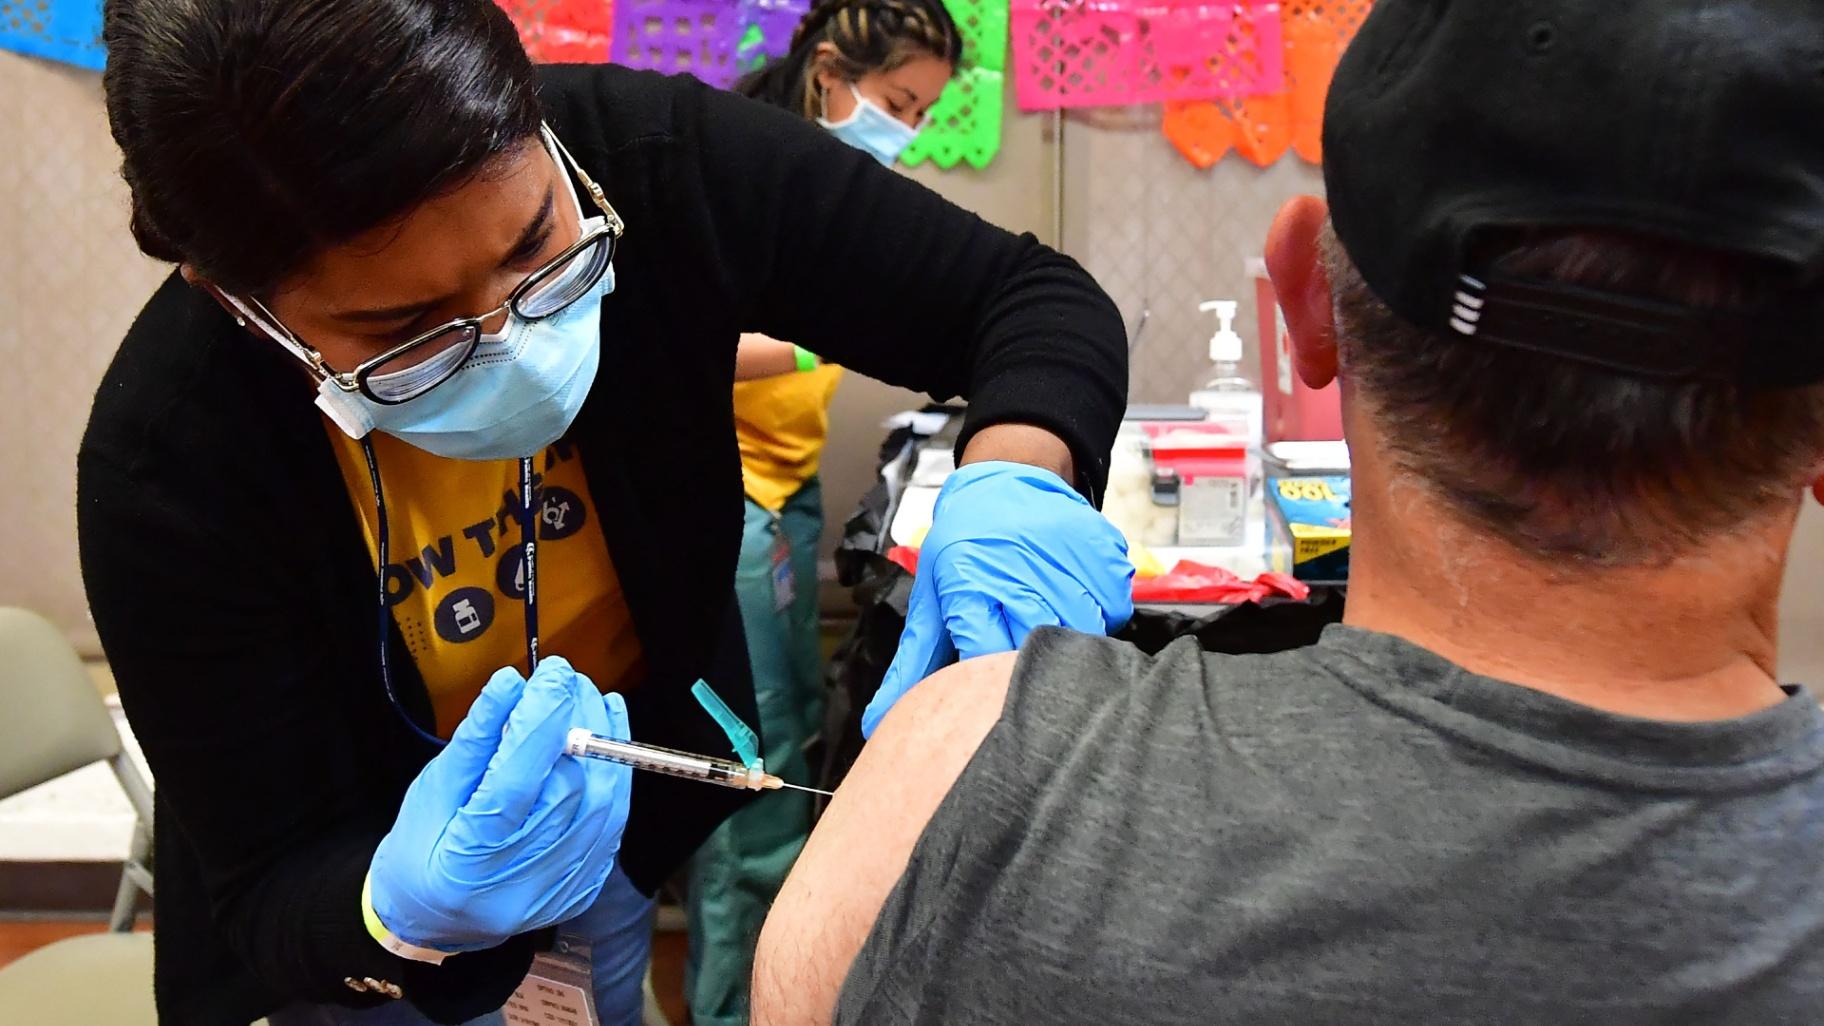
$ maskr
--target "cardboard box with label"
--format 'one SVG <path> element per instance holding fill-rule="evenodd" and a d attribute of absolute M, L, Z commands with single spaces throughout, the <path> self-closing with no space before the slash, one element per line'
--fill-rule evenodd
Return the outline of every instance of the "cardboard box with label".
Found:
<path fill-rule="evenodd" d="M 1303 582 L 1318 584 L 1338 584 L 1347 582 L 1351 533 L 1351 478 L 1347 475 L 1273 477 L 1267 481 L 1267 545 L 1273 570 L 1290 573 Z"/>

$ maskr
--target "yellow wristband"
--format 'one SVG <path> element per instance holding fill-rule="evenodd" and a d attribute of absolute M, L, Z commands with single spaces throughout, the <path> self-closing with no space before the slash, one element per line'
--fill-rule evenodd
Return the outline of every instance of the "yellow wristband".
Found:
<path fill-rule="evenodd" d="M 373 939 L 389 952 L 407 959 L 432 964 L 440 964 L 448 957 L 449 953 L 411 944 L 392 934 L 380 919 L 373 908 L 371 898 L 371 873 L 364 880 L 361 894 L 362 918 L 367 931 Z"/>
<path fill-rule="evenodd" d="M 819 356 L 795 344 L 793 348 L 796 364 L 796 372 L 805 373 L 816 369 L 820 364 Z"/>

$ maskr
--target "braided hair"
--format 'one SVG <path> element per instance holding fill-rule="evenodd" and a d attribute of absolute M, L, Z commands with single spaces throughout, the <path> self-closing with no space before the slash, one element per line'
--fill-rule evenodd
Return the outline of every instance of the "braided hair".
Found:
<path fill-rule="evenodd" d="M 739 79 L 734 91 L 811 118 L 821 113 L 821 100 L 816 81 L 818 46 L 827 42 L 833 46 L 829 69 L 851 82 L 873 72 L 890 71 L 921 55 L 935 57 L 956 68 L 962 54 L 960 30 L 941 0 L 818 0 L 795 29 L 788 54 Z"/>

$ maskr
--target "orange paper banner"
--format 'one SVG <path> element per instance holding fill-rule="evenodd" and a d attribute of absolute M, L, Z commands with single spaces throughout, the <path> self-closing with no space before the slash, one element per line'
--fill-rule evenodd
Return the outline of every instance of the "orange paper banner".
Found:
<path fill-rule="evenodd" d="M 1231 150 L 1263 168 L 1281 159 L 1289 148 L 1311 163 L 1322 163 L 1321 132 L 1325 98 L 1339 59 L 1370 10 L 1373 0 L 1281 0 L 1285 88 L 1277 92 L 1234 100 L 1167 103 L 1161 131 L 1186 159 L 1202 169 L 1212 166 Z"/>

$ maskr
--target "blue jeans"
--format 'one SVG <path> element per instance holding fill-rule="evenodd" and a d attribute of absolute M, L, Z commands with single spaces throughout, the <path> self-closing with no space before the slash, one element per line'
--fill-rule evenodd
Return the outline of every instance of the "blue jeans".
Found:
<path fill-rule="evenodd" d="M 581 915 L 561 928 L 587 940 L 592 944 L 593 982 L 598 1016 L 602 1026 L 640 1026 L 643 1015 L 643 986 L 650 954 L 656 903 L 635 890 L 617 865 L 597 901 Z M 268 1015 L 269 1026 L 432 1026 L 410 1003 L 409 998 L 366 1010 L 334 1005 L 295 1004 Z M 472 1020 L 464 1026 L 504 1026 L 504 1017 L 497 1010 Z"/>

